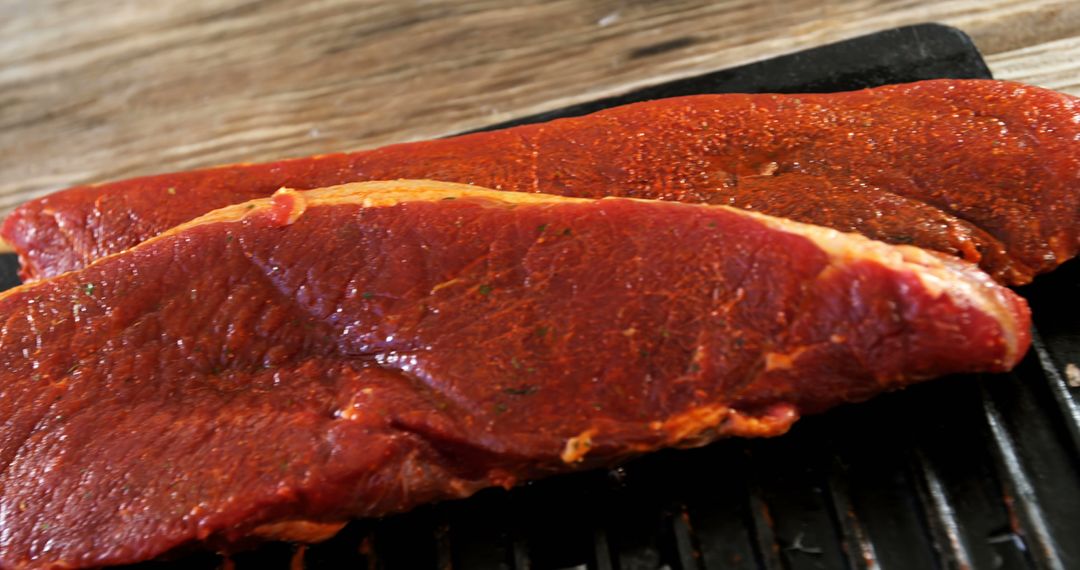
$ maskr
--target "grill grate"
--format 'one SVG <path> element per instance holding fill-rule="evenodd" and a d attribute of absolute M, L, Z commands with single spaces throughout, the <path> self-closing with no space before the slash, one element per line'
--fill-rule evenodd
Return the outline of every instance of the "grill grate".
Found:
<path fill-rule="evenodd" d="M 468 500 L 423 507 L 403 516 L 351 522 L 341 534 L 322 544 L 302 548 L 276 542 L 226 560 L 208 553 L 138 566 L 144 569 L 232 567 L 236 568 L 513 569 L 673 570 L 850 568 L 856 570 L 931 568 L 1018 568 L 1063 569 L 1080 567 L 1080 448 L 1079 388 L 1067 386 L 1066 366 L 1080 360 L 1080 264 L 1077 260 L 1021 290 L 1033 307 L 1037 330 L 1033 349 L 1014 373 L 992 377 L 956 377 L 919 386 L 800 421 L 788 436 L 770 440 L 726 440 L 701 449 L 655 453 L 612 471 L 571 474 L 509 490 L 489 489 Z M 935 77 L 990 77 L 971 41 L 957 30 L 931 24 L 892 30 L 743 67 L 661 85 L 627 95 L 514 121 L 521 123 L 579 114 L 635 100 L 704 92 L 782 92 L 842 90 Z M 0 259 L 0 278 L 13 285 L 14 255 Z"/>

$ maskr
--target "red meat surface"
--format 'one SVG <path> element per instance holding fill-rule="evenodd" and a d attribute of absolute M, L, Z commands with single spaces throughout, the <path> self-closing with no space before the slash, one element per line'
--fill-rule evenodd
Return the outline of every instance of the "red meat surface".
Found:
<path fill-rule="evenodd" d="M 584 197 L 619 196 L 731 205 L 865 235 L 889 243 L 918 245 L 973 261 L 1004 284 L 1023 284 L 1074 256 L 1080 244 L 1080 106 L 1072 96 L 1014 83 L 982 80 L 937 80 L 844 93 L 809 95 L 703 95 L 632 104 L 582 117 L 452 138 L 397 145 L 374 150 L 256 164 L 243 164 L 73 188 L 30 202 L 10 215 L 0 234 L 20 252 L 24 279 L 53 276 L 129 247 L 213 209 L 271 194 L 280 187 L 315 188 L 356 181 L 423 178 L 473 184 L 497 189 Z"/>
<path fill-rule="evenodd" d="M 780 435 L 800 416 L 942 374 L 1007 370 L 1028 347 L 1029 313 L 1023 300 L 968 264 L 922 251 L 725 207 L 621 199 L 581 200 L 426 182 L 397 182 L 293 192 L 221 210 L 82 269 L 11 290 L 0 296 L 0 466 L 0 566 L 6 568 L 79 567 L 136 562 L 191 544 L 223 545 L 258 536 L 311 540 L 333 533 L 346 519 L 406 510 L 423 502 L 468 496 L 478 489 L 618 462 L 658 448 L 701 445 L 719 437 Z"/>

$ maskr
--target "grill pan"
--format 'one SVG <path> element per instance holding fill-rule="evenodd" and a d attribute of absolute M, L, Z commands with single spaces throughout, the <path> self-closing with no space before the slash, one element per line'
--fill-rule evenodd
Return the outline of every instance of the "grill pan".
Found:
<path fill-rule="evenodd" d="M 274 542 L 227 558 L 204 552 L 127 567 L 147 570 L 202 568 L 265 569 L 448 569 L 581 570 L 846 569 L 1080 569 L 1080 387 L 1069 387 L 1080 381 L 1080 263 L 1076 259 L 1020 290 L 1034 308 L 1034 347 L 1017 369 L 1008 374 L 949 377 L 799 421 L 788 436 L 765 440 L 726 440 L 701 449 L 655 453 L 613 470 L 565 475 L 508 490 L 488 489 L 469 499 L 422 507 L 404 515 L 351 522 L 337 537 L 313 547 Z M 926 24 L 889 30 L 745 66 L 681 80 L 488 127 L 493 128 L 578 115 L 629 102 L 687 94 L 737 92 L 829 92 L 934 78 L 990 78 L 989 70 L 969 38 L 955 28 Z M 0 255 L 0 289 L 17 285 L 15 255 Z"/>

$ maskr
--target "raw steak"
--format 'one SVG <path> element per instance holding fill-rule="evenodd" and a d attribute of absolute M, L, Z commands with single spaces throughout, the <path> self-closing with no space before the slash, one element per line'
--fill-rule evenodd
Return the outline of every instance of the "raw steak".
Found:
<path fill-rule="evenodd" d="M 73 188 L 26 204 L 9 217 L 0 232 L 21 253 L 24 279 L 55 275 L 128 247 L 213 209 L 267 195 L 282 187 L 313 188 L 364 180 L 426 178 L 480 185 L 497 189 L 589 197 L 609 195 L 731 205 L 865 235 L 891 243 L 919 245 L 976 262 L 1003 284 L 1021 284 L 1074 256 L 1080 246 L 1080 107 L 1074 97 L 1016 83 L 973 80 L 938 80 L 845 93 L 810 95 L 703 95 L 628 105 L 580 118 L 347 154 L 334 154 L 263 164 L 246 164 Z"/>
<path fill-rule="evenodd" d="M 201 540 L 218 546 L 253 537 L 315 540 L 334 533 L 346 519 L 401 511 L 425 502 L 466 496 L 481 488 L 614 463 L 662 447 L 702 445 L 721 436 L 771 436 L 783 433 L 800 416 L 942 374 L 1010 369 L 1028 348 L 1029 314 L 1025 302 L 968 263 L 733 208 L 611 198 L 596 200 L 480 190 L 464 185 L 401 181 L 352 185 L 304 193 L 292 191 L 218 211 L 75 272 L 14 289 L 0 296 L 0 415 L 0 566 L 7 568 L 117 564 L 143 560 Z"/>

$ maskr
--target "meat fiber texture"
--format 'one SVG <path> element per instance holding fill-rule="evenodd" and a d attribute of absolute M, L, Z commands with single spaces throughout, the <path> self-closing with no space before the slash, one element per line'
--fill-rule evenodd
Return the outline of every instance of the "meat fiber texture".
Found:
<path fill-rule="evenodd" d="M 479 185 L 496 189 L 595 198 L 615 192 L 618 196 L 730 205 L 864 235 L 895 244 L 913 244 L 976 262 L 1001 283 L 1022 284 L 1075 256 L 1080 245 L 1080 103 L 1068 95 L 1015 83 L 981 80 L 937 80 L 844 93 L 808 95 L 703 95 L 632 104 L 583 117 L 452 138 L 262 164 L 243 164 L 73 188 L 27 203 L 9 216 L 0 233 L 21 254 L 23 279 L 53 276 L 122 250 L 216 208 L 271 194 L 280 187 L 315 188 L 356 181 L 424 178 Z"/>
<path fill-rule="evenodd" d="M 308 192 L 290 191 L 217 211 L 84 269 L 10 290 L 0 297 L 0 415 L 0 566 L 7 568 L 79 567 L 136 562 L 192 544 L 226 545 L 254 537 L 315 540 L 333 533 L 349 518 L 384 514 L 560 472 L 609 465 L 658 448 L 702 445 L 721 436 L 771 436 L 783 433 L 801 415 L 948 373 L 1009 370 L 1028 348 L 1029 312 L 1023 300 L 971 265 L 922 251 L 726 207 L 613 198 L 595 200 L 484 190 L 446 183 L 400 181 L 356 184 Z"/>

